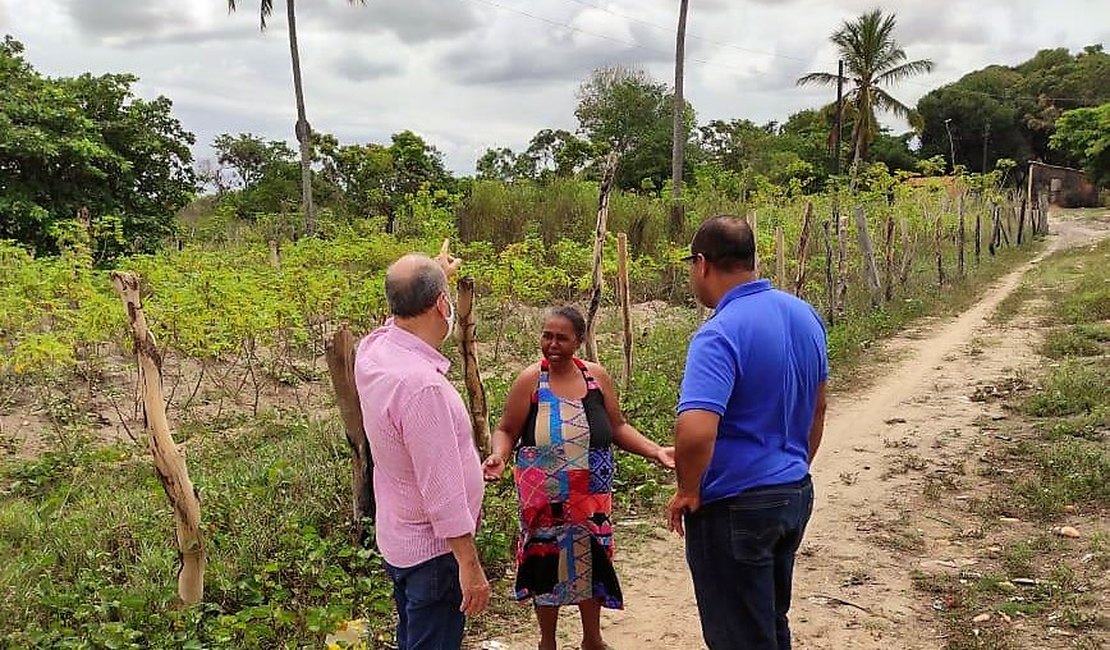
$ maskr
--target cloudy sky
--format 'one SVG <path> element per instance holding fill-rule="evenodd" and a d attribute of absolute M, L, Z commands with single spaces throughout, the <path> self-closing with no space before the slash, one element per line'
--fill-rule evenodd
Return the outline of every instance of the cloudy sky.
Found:
<path fill-rule="evenodd" d="M 318 130 L 335 133 L 344 141 L 386 141 L 390 133 L 411 128 L 443 151 L 451 170 L 472 173 L 475 159 L 489 146 L 522 147 L 540 127 L 575 129 L 575 90 L 593 68 L 610 64 L 639 64 L 660 80 L 671 80 L 677 0 L 369 0 L 366 6 L 349 6 L 345 0 L 300 0 L 298 25 L 310 123 Z M 209 157 L 212 138 L 222 132 L 251 132 L 275 139 L 291 139 L 295 117 L 283 0 L 265 33 L 258 30 L 258 0 L 239 0 L 240 12 L 229 16 L 225 0 L 0 0 L 0 33 L 10 33 L 26 45 L 28 58 L 41 71 L 54 75 L 128 71 L 141 77 L 140 94 L 170 96 L 180 121 L 198 136 L 197 157 Z M 814 69 L 835 72 L 836 53 L 826 39 L 840 22 L 878 5 L 872 0 L 691 0 L 688 34 L 687 94 L 701 121 L 745 117 L 762 123 L 833 99 L 828 90 L 794 87 L 795 78 Z M 933 58 L 936 72 L 896 88 L 895 95 L 910 104 L 930 89 L 990 63 L 1018 64 L 1040 48 L 1110 43 L 1110 0 L 889 0 L 880 6 L 898 13 L 898 36 L 911 58 Z"/>

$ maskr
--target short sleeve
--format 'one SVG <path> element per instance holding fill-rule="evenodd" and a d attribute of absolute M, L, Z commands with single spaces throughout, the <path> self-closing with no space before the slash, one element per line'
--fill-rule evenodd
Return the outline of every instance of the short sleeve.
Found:
<path fill-rule="evenodd" d="M 692 410 L 705 410 L 723 416 L 733 393 L 736 382 L 741 375 L 737 351 L 733 343 L 714 328 L 702 328 L 694 337 L 689 346 L 684 374 L 681 386 L 678 408 L 679 413 Z"/>

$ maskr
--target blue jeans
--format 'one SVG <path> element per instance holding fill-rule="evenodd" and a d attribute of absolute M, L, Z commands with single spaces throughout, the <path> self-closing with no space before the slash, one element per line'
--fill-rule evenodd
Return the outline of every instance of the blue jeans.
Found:
<path fill-rule="evenodd" d="M 465 619 L 464 614 L 460 610 L 462 599 L 458 565 L 452 553 L 447 553 L 410 568 L 399 569 L 386 563 L 386 570 L 394 585 L 394 599 L 398 610 L 399 620 L 396 637 L 398 650 L 459 650 L 462 643 Z"/>
<path fill-rule="evenodd" d="M 812 480 L 808 477 L 795 483 L 757 488 L 727 499 L 710 503 L 685 517 L 687 560 L 691 571 L 704 639 L 710 650 L 790 650 L 791 641 L 787 615 L 790 606 L 794 561 L 813 508 L 814 494 Z"/>

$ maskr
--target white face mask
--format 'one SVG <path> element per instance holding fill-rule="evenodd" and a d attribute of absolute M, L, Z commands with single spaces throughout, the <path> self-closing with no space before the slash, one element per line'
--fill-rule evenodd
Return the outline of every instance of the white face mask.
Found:
<path fill-rule="evenodd" d="M 446 317 L 447 325 L 447 331 L 443 340 L 446 341 L 454 335 L 456 323 L 455 312 L 455 307 L 448 294 L 445 294 L 446 301 L 448 305 L 448 313 Z"/>

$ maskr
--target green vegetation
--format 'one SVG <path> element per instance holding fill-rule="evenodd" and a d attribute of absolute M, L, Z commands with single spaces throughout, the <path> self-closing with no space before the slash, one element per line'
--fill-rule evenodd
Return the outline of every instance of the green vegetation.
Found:
<path fill-rule="evenodd" d="M 409 250 L 434 251 L 448 237 L 477 285 L 478 336 L 494 421 L 514 373 L 536 357 L 536 316 L 546 304 L 582 300 L 590 283 L 600 158 L 610 150 L 622 155 L 610 208 L 603 263 L 602 360 L 615 376 L 621 367 L 618 322 L 613 313 L 616 233 L 628 234 L 632 298 L 636 305 L 636 370 L 621 401 L 632 422 L 657 441 L 668 440 L 686 344 L 697 323 L 679 254 L 700 221 L 719 212 L 755 216 L 760 267 L 770 277 L 782 261 L 785 283 L 830 316 L 829 353 L 838 378 L 873 344 L 918 316 L 958 310 L 987 282 L 1029 256 L 1033 241 L 988 253 L 993 213 L 1008 227 L 1015 195 L 1004 182 L 1012 160 L 987 173 L 911 179 L 911 169 L 937 174 L 945 165 L 916 159 L 903 136 L 878 131 L 872 111 L 901 106 L 877 87 L 928 66 L 906 61 L 887 20 L 877 13 L 866 20 L 882 40 L 858 69 L 874 77 L 854 91 L 856 110 L 847 120 L 861 159 L 853 184 L 834 176 L 826 146 L 832 114 L 826 109 L 802 111 L 780 125 L 733 119 L 698 125 L 692 106 L 685 113 L 690 142 L 683 192 L 684 232 L 669 238 L 670 88 L 635 70 L 601 69 L 581 86 L 577 132 L 541 129 L 522 153 L 494 148 L 480 159 L 477 178 L 457 178 L 445 169 L 440 151 L 411 130 L 395 132 L 388 143 L 344 143 L 324 132 L 308 132 L 298 85 L 302 129 L 297 153 L 288 144 L 247 133 L 215 138 L 218 166 L 191 171 L 191 137 L 171 115 L 169 99 L 135 99 L 130 75 L 49 79 L 35 72 L 10 37 L 0 48 L 0 138 L 0 226 L 0 433 L 0 634 L 5 646 L 36 648 L 297 648 L 313 646 L 345 619 L 368 618 L 376 636 L 391 624 L 389 589 L 376 552 L 350 544 L 349 458 L 320 356 L 340 323 L 366 333 L 385 317 L 382 277 L 387 263 Z M 1045 347 L 1065 360 L 1026 409 L 1045 418 L 1054 438 L 1029 458 L 1040 469 L 1025 493 L 1039 507 L 1104 499 L 1106 467 L 1093 444 L 1106 428 L 1106 364 L 1093 352 L 1106 346 L 1106 280 L 1087 281 L 1079 258 L 1070 272 L 1059 271 L 1061 333 Z M 134 416 L 134 372 L 122 310 L 108 283 L 109 268 L 133 271 L 142 277 L 145 311 L 166 363 L 164 380 L 172 423 L 200 493 L 209 557 L 205 601 L 182 610 L 175 601 L 173 523 Z M 516 530 L 515 489 L 507 478 L 490 487 L 479 544 L 503 609 Z M 668 476 L 639 459 L 620 455 L 616 483 L 618 514 L 628 519 L 652 512 L 667 491 Z M 862 207 L 884 293 L 869 292 L 853 209 Z M 960 208 L 965 216 L 964 273 L 956 272 Z M 897 548 L 919 550 L 925 539 L 918 533 L 888 539 Z M 842 297 L 827 299 L 826 268 L 845 285 Z M 976 223 L 982 224 L 982 259 L 973 256 Z M 919 468 L 924 459 L 907 453 L 904 467 Z M 9 431 L 7 413 L 26 421 Z M 776 230 L 782 231 L 786 250 L 776 250 Z"/>
<path fill-rule="evenodd" d="M 1108 101 L 1106 78 L 1110 78 L 1110 56 L 1101 45 L 1090 45 L 1074 55 L 1064 48 L 1041 50 L 1027 61 L 1016 66 L 991 65 L 967 74 L 959 80 L 928 93 L 919 100 L 917 109 L 923 119 L 920 157 L 942 156 L 947 160 L 955 149 L 956 164 L 970 170 L 991 169 L 1002 157 L 1020 161 L 1035 159 L 1057 164 L 1080 166 L 1085 159 L 1071 144 L 1059 150 L 1050 147 L 1050 140 L 1061 114 L 1074 109 L 1098 106 Z M 1072 121 L 1086 123 L 1086 118 Z"/>
<path fill-rule="evenodd" d="M 73 78 L 50 78 L 39 75 L 23 57 L 23 46 L 8 35 L 0 44 L 0 155 L 0 239 L 14 239 L 42 254 L 56 253 L 60 246 L 79 237 L 92 237 L 95 260 L 106 261 L 121 253 L 153 251 L 174 228 L 174 213 L 192 199 L 195 188 L 190 147 L 196 139 L 171 114 L 172 103 L 163 96 L 150 101 L 135 97 L 133 87 L 139 79 L 128 74 L 84 75 Z M 88 224 L 82 224 L 77 212 L 87 210 Z"/>

